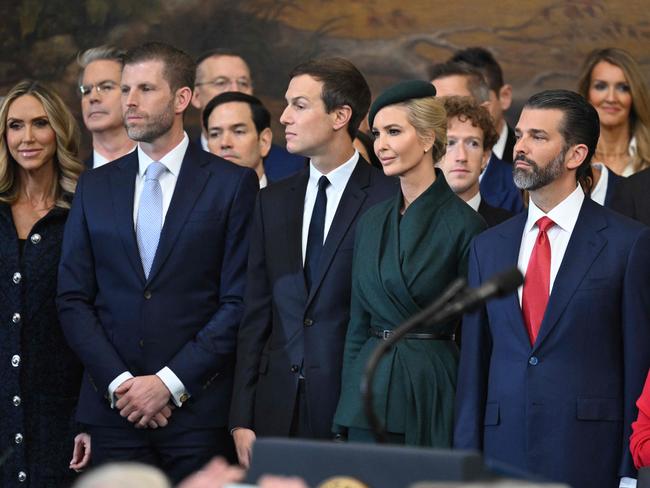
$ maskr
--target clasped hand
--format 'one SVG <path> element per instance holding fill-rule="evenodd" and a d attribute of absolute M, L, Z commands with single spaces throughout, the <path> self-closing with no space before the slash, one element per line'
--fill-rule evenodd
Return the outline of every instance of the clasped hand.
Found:
<path fill-rule="evenodd" d="M 121 416 L 126 418 L 129 422 L 134 423 L 136 428 L 148 428 L 166 427 L 174 407 L 170 402 L 171 393 L 157 375 L 148 375 L 131 378 L 123 382 L 115 391 L 117 401 L 115 405 Z"/>

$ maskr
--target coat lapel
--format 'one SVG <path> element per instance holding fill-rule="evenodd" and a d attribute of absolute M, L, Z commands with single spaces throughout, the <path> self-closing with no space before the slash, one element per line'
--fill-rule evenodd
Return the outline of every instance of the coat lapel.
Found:
<path fill-rule="evenodd" d="M 533 349 L 537 349 L 557 323 L 584 277 L 606 244 L 606 240 L 597 233 L 607 226 L 605 219 L 597 213 L 596 208 L 600 206 L 586 196 L 556 277 L 539 333 Z"/>
<path fill-rule="evenodd" d="M 202 167 L 203 160 L 199 150 L 191 143 L 186 150 L 170 204 L 161 233 L 159 242 L 148 279 L 150 283 L 163 265 L 172 249 L 174 244 L 186 221 L 189 214 L 211 175 L 210 171 Z"/>
<path fill-rule="evenodd" d="M 370 183 L 370 165 L 360 158 L 349 180 L 343 193 L 324 244 L 317 272 L 312 285 L 307 303 L 307 308 L 313 299 L 342 241 L 358 214 L 367 196 L 364 190 Z"/>
<path fill-rule="evenodd" d="M 287 206 L 288 210 L 285 215 L 285 229 L 287 257 L 290 261 L 290 269 L 299 271 L 293 274 L 296 284 L 296 288 L 303 296 L 307 297 L 307 289 L 304 277 L 302 257 L 302 231 L 305 195 L 309 177 L 309 168 L 299 173 L 298 177 L 293 179 L 293 184 L 287 197 L 288 199 Z"/>
<path fill-rule="evenodd" d="M 137 274 L 144 283 L 145 280 L 144 273 L 139 253 L 134 226 L 133 208 L 134 202 L 135 182 L 138 169 L 138 163 L 137 150 L 126 156 L 116 164 L 118 169 L 110 173 L 111 194 L 113 199 L 113 204 L 116 220 L 116 227 L 125 248 L 129 261 Z"/>
<path fill-rule="evenodd" d="M 493 253 L 496 263 L 495 269 L 501 271 L 517 265 L 523 231 L 527 220 L 527 212 L 522 212 L 499 227 L 501 240 L 501 245 L 498 247 L 499 251 Z M 507 296 L 504 300 L 504 307 L 515 336 L 528 350 L 530 347 L 530 341 L 525 326 L 517 291 Z M 491 277 L 484 277 L 488 279 Z"/>

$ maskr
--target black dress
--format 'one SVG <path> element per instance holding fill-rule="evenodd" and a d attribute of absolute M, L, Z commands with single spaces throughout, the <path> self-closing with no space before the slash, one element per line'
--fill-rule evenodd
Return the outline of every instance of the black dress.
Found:
<path fill-rule="evenodd" d="M 68 466 L 72 453 L 74 436 L 80 431 L 73 419 L 79 391 L 82 369 L 80 362 L 68 347 L 58 321 L 55 303 L 58 265 L 67 210 L 55 208 L 36 223 L 22 246 L 18 239 L 9 204 L 0 204 L 0 376 L 0 487 L 66 487 L 75 478 Z"/>

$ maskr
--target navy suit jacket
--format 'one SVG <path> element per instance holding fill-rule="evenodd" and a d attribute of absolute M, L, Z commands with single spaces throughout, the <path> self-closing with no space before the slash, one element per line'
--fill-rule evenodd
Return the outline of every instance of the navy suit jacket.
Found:
<path fill-rule="evenodd" d="M 614 208 L 612 203 L 614 200 L 617 193 L 622 190 L 621 184 L 627 179 L 618 175 L 610 170 L 608 173 L 608 180 L 604 202 L 604 206 L 610 208 Z"/>
<path fill-rule="evenodd" d="M 477 312 L 467 315 L 463 321 L 461 356 L 457 391 L 455 447 L 482 450 L 486 458 L 577 487 L 618 487 L 618 476 L 636 477 L 629 450 L 630 424 L 636 417 L 635 401 L 642 390 L 650 359 L 650 230 L 585 198 L 553 287 L 537 340 L 531 348 L 516 292 L 489 302 Z M 527 214 L 523 213 L 475 237 L 470 253 L 469 286 L 476 286 L 496 273 L 517 264 L 520 245 Z"/>
<path fill-rule="evenodd" d="M 314 437 L 329 438 L 340 389 L 343 347 L 349 318 L 352 258 L 356 223 L 367 208 L 394 195 L 398 190 L 398 183 L 360 158 L 343 193 L 324 245 L 319 268 L 309 293 L 305 283 L 302 259 L 302 226 L 305 193 L 309 177 L 309 169 L 261 190 L 256 205 L 252 228 L 245 313 L 238 336 L 236 377 L 229 426 L 251 428 L 259 435 L 289 436 L 300 372 L 304 372 L 309 418 Z"/>
<path fill-rule="evenodd" d="M 272 144 L 269 154 L 264 159 L 264 170 L 269 182 L 274 182 L 295 174 L 299 172 L 303 169 L 308 166 L 308 158 L 297 154 L 290 153 L 284 148 L 276 144 Z"/>
<path fill-rule="evenodd" d="M 482 197 L 490 206 L 505 209 L 515 214 L 521 212 L 524 208 L 520 190 L 514 184 L 512 171 L 513 169 L 512 165 L 504 162 L 492 153 L 489 162 L 480 182 L 480 190 Z"/>
<path fill-rule="evenodd" d="M 120 426 L 131 425 L 110 408 L 106 394 L 109 383 L 125 370 L 136 376 L 154 374 L 166 365 L 177 375 L 192 397 L 173 413 L 170 421 L 195 428 L 225 426 L 229 405 L 237 328 L 242 314 L 249 224 L 259 183 L 254 172 L 222 160 L 190 144 L 185 154 L 149 277 L 145 279 L 134 231 L 133 208 L 138 156 L 136 151 L 81 176 L 66 227 L 59 270 L 58 305 L 60 321 L 69 344 L 86 367 L 76 416 L 80 422 L 95 425 Z"/>

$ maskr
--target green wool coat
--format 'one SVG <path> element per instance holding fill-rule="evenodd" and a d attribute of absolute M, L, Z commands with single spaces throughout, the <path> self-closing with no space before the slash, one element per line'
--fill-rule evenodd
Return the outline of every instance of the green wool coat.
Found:
<path fill-rule="evenodd" d="M 468 252 L 472 238 L 486 228 L 485 222 L 475 211 L 453 193 L 441 172 L 437 171 L 436 181 L 410 205 L 404 215 L 400 215 L 402 195 L 373 207 L 359 220 L 353 261 L 351 313 L 344 351 L 341 394 L 334 420 L 334 430 L 339 431 L 341 426 L 365 429 L 369 428 L 365 416 L 359 387 L 365 366 L 372 352 L 382 339 L 369 335 L 369 329 L 392 330 L 427 306 L 457 277 L 466 276 Z M 399 342 L 382 360 L 378 366 L 373 387 L 376 411 L 389 432 L 404 434 L 406 444 L 451 448 L 453 427 L 453 412 L 459 352 L 455 341 L 406 339 Z M 459 323 L 455 321 L 433 326 L 420 332 L 452 333 Z"/>

